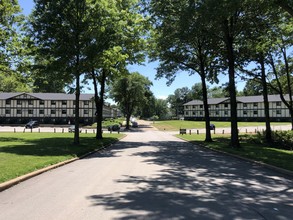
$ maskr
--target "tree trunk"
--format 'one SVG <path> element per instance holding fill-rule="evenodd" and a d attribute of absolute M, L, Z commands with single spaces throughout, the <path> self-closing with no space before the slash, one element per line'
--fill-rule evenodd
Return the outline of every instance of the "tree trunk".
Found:
<path fill-rule="evenodd" d="M 80 76 L 78 72 L 76 75 L 76 89 L 75 93 L 76 93 L 75 103 L 76 101 L 75 106 L 75 126 L 74 139 L 74 143 L 75 145 L 79 145 L 80 142 L 79 137 L 79 108 L 80 92 Z"/>
<path fill-rule="evenodd" d="M 235 88 L 235 61 L 233 43 L 234 42 L 233 33 L 231 33 L 233 29 L 233 17 L 232 17 L 228 19 L 224 22 L 225 31 L 224 29 L 225 37 L 225 41 L 227 52 L 228 65 L 229 71 L 228 69 L 229 79 L 229 85 L 230 103 L 231 107 L 230 111 L 231 125 L 231 141 L 230 143 L 231 147 L 237 148 L 240 147 L 238 132 L 237 111 L 236 86 Z"/>
<path fill-rule="evenodd" d="M 288 90 L 289 98 L 289 110 L 291 117 L 291 130 L 293 130 L 293 103 L 292 92 L 291 75 L 292 74 L 289 69 L 289 65 L 286 53 L 286 49 L 284 48 L 282 51 L 283 56 L 285 64 L 285 69 L 287 81 Z"/>
<path fill-rule="evenodd" d="M 95 99 L 94 97 L 95 102 L 96 114 L 95 112 L 97 126 L 96 133 L 96 139 L 102 139 L 102 123 L 103 105 L 101 103 L 101 97 L 99 97 L 98 90 L 98 86 L 96 76 L 94 70 L 92 72 L 92 76 L 94 88 L 95 94 Z M 102 105 L 102 109 L 101 107 Z"/>
<path fill-rule="evenodd" d="M 130 120 L 131 114 L 127 113 L 126 116 L 126 130 L 129 130 L 130 128 Z"/>
<path fill-rule="evenodd" d="M 199 57 L 200 61 L 200 75 L 202 84 L 203 100 L 205 116 L 205 120 L 206 132 L 205 142 L 212 142 L 210 127 L 210 117 L 209 112 L 208 99 L 206 81 L 206 75 L 204 66 L 204 62 L 202 57 Z M 201 56 L 201 46 L 199 41 L 199 53 Z"/>
<path fill-rule="evenodd" d="M 96 138 L 98 139 L 102 139 L 102 127 L 103 115 L 104 99 L 106 75 L 106 70 L 102 70 L 102 74 L 100 80 L 100 84 L 101 88 L 100 93 L 99 104 L 97 110 L 98 108 L 97 117 L 97 131 Z"/>
<path fill-rule="evenodd" d="M 261 69 L 261 78 L 263 89 L 263 90 L 264 108 L 266 128 L 266 141 L 271 143 L 272 137 L 270 122 L 269 107 L 268 94 L 267 84 L 266 80 L 265 67 L 264 59 L 262 55 L 260 55 L 261 57 L 259 63 L 260 61 Z"/>

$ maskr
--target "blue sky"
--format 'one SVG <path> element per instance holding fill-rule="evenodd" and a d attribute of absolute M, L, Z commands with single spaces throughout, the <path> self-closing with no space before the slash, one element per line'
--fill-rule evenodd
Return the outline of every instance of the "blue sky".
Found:
<path fill-rule="evenodd" d="M 167 80 L 163 78 L 155 81 L 156 69 L 158 65 L 158 62 L 147 63 L 147 62 L 143 65 L 133 65 L 128 68 L 130 72 L 138 72 L 146 77 L 153 82 L 153 86 L 151 88 L 152 91 L 157 98 L 165 98 L 169 95 L 174 93 L 177 88 L 187 87 L 191 89 L 192 85 L 200 82 L 200 78 L 195 74 L 190 76 L 185 72 L 179 72 L 176 77 L 175 81 L 169 86 L 166 85 Z M 34 6 L 33 0 L 19 0 L 19 3 L 22 9 L 24 14 L 27 15 L 31 12 Z M 227 81 L 227 76 L 219 76 L 220 84 L 216 85 L 212 85 L 212 87 L 219 86 L 223 83 Z M 238 90 L 242 90 L 243 86 L 244 86 L 244 82 L 240 82 L 238 85 Z M 86 90 L 85 93 L 93 93 L 93 90 Z"/>

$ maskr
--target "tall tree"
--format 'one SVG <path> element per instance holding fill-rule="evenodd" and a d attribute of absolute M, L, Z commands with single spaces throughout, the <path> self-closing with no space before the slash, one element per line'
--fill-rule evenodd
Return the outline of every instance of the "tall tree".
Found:
<path fill-rule="evenodd" d="M 18 68 L 21 64 L 22 59 L 23 43 L 23 24 L 24 16 L 20 14 L 21 12 L 20 6 L 19 6 L 17 1 L 6 0 L 2 0 L 0 4 L 0 91 L 5 92 L 15 92 L 32 91 L 29 87 L 29 82 L 27 76 L 18 70 Z"/>
<path fill-rule="evenodd" d="M 179 116 L 184 114 L 184 108 L 183 104 L 184 104 L 190 101 L 196 97 L 191 96 L 195 93 L 187 87 L 183 87 L 175 90 L 173 94 L 169 95 L 167 98 L 168 103 L 170 104 L 171 108 L 173 111 L 173 115 L 177 117 L 178 118 Z"/>
<path fill-rule="evenodd" d="M 157 77 L 166 77 L 170 83 L 174 80 L 178 71 L 183 70 L 187 71 L 191 74 L 198 73 L 201 79 L 202 90 L 205 113 L 206 127 L 206 137 L 205 141 L 211 141 L 209 112 L 207 98 L 207 89 L 206 80 L 208 79 L 217 80 L 216 76 L 219 68 L 216 54 L 211 46 L 213 43 L 206 33 L 209 26 L 205 19 L 205 15 L 199 10 L 197 9 L 201 7 L 201 3 L 196 1 L 179 1 L 171 3 L 168 1 L 163 0 L 159 1 L 151 1 L 150 7 L 150 11 L 155 21 L 154 24 L 156 28 L 156 31 L 154 35 L 155 42 L 155 49 L 154 56 L 160 59 L 161 63 L 157 73 Z"/>
<path fill-rule="evenodd" d="M 126 67 L 128 63 L 132 63 L 141 62 L 144 58 L 143 52 L 145 44 L 145 40 L 143 38 L 146 32 L 145 23 L 145 18 L 139 13 L 139 9 L 136 0 L 127 0 L 123 1 L 96 1 L 95 13 L 99 15 L 95 20 L 95 24 L 97 25 L 92 33 L 92 40 L 87 51 L 87 54 L 90 59 L 88 72 L 90 73 L 88 78 L 92 79 L 95 92 L 96 116 L 97 126 L 96 139 L 102 139 L 102 128 L 103 110 L 105 91 L 106 86 L 112 81 L 120 75 L 127 72 Z"/>
<path fill-rule="evenodd" d="M 32 28 L 31 33 L 32 37 L 36 44 L 38 49 L 38 53 L 43 55 L 46 59 L 50 58 L 49 64 L 60 69 L 60 78 L 64 79 L 70 76 L 75 79 L 75 93 L 76 97 L 75 104 L 75 123 L 74 144 L 79 144 L 79 111 L 80 89 L 80 77 L 86 70 L 88 57 L 86 55 L 86 51 L 92 40 L 91 35 L 93 28 L 94 20 L 98 15 L 94 13 L 95 1 L 78 0 L 58 0 L 54 1 L 40 0 L 35 0 L 35 8 L 31 17 L 31 24 Z"/>
<path fill-rule="evenodd" d="M 122 77 L 113 83 L 111 91 L 111 97 L 119 104 L 121 111 L 125 114 L 126 118 L 126 129 L 127 129 L 131 128 L 129 126 L 130 118 L 133 113 L 138 106 L 140 106 L 140 104 L 146 100 L 146 94 L 150 90 L 150 86 L 153 84 L 147 78 L 143 76 L 136 72 L 128 75 L 129 76 Z"/>

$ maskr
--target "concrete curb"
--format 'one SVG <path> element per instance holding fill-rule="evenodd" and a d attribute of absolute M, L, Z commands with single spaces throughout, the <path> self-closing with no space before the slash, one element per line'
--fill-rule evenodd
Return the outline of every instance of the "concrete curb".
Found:
<path fill-rule="evenodd" d="M 244 157 L 237 155 L 222 151 L 210 148 L 202 144 L 198 144 L 195 146 L 198 146 L 214 152 L 226 155 L 232 157 L 240 159 L 244 161 L 249 162 L 251 163 L 260 165 L 267 168 L 278 172 L 284 175 L 286 175 L 290 177 L 291 178 L 293 178 L 293 171 L 288 170 L 278 167 L 269 164 L 263 163 L 265 162 L 258 161 Z M 192 143 L 182 138 L 175 136 L 178 138 L 184 141 L 192 144 Z M 194 143 L 193 145 L 195 145 Z"/>
<path fill-rule="evenodd" d="M 84 155 L 55 164 L 49 166 L 32 172 L 13 179 L 0 184 L 0 192 L 1 192 L 7 189 L 24 181 L 29 179 L 46 172 L 57 168 L 73 162 L 87 157 L 97 152 L 105 149 L 116 143 L 122 139 L 126 137 L 126 135 L 124 135 L 124 136 L 118 139 L 118 141 L 107 145 L 103 146 L 100 148 L 91 152 L 87 153 Z"/>

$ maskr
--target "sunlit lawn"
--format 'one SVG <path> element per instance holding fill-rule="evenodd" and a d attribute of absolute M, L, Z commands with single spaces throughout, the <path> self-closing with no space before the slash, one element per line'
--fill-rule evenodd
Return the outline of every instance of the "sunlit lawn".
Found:
<path fill-rule="evenodd" d="M 198 135 L 194 134 L 192 135 L 176 135 L 179 137 L 191 142 L 195 144 L 203 144 L 208 147 L 214 149 L 230 153 L 251 159 L 257 161 L 263 162 L 274 166 L 293 171 L 293 151 L 277 149 L 272 147 L 267 144 L 256 144 L 250 143 L 246 141 L 245 135 L 240 135 L 241 145 L 241 149 L 234 149 L 229 146 L 230 140 L 230 135 L 220 135 L 214 134 L 212 135 L 213 139 L 212 143 L 204 143 L 205 135 L 203 134 Z"/>
<path fill-rule="evenodd" d="M 73 133 L 0 133 L 0 183 L 14 178 L 59 162 L 81 156 L 87 153 L 98 149 L 111 143 L 116 142 L 119 138 L 123 137 L 123 134 L 104 134 L 104 140 L 96 140 L 94 134 L 80 134 L 80 145 L 78 146 L 73 145 Z"/>
<path fill-rule="evenodd" d="M 155 121 L 152 125 L 158 129 L 161 130 L 173 131 L 177 131 L 181 128 L 190 129 L 198 129 L 205 128 L 205 122 L 203 121 L 194 121 L 174 120 L 167 120 L 165 121 Z M 238 126 L 240 127 L 253 126 L 265 126 L 265 122 L 238 122 Z M 212 121 L 211 124 L 213 124 L 218 128 L 226 128 L 231 126 L 231 122 L 216 121 Z M 270 126 L 287 125 L 290 123 L 286 122 L 272 122 Z"/>

